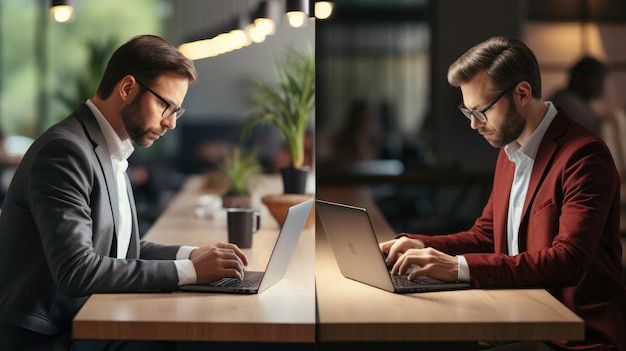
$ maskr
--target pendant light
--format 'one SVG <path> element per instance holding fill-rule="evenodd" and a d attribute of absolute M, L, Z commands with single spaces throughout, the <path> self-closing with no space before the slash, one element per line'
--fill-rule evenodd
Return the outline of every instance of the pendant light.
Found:
<path fill-rule="evenodd" d="M 72 0 L 51 0 L 50 11 L 51 16 L 53 20 L 60 23 L 64 23 L 73 21 L 74 17 L 74 10 Z"/>
<path fill-rule="evenodd" d="M 309 0 L 286 0 L 286 12 L 287 18 L 289 25 L 296 28 L 304 26 L 308 17 L 309 7 Z"/>

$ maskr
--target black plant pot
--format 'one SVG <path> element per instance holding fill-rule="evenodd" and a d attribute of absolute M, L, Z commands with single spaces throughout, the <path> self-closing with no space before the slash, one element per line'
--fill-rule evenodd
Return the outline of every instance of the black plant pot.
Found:
<path fill-rule="evenodd" d="M 282 175 L 284 194 L 305 194 L 309 169 L 309 167 L 296 168 L 290 167 L 286 167 L 281 169 L 281 175 Z"/>

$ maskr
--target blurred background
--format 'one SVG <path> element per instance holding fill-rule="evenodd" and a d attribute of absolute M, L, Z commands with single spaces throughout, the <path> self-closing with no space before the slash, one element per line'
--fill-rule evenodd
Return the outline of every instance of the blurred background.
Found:
<path fill-rule="evenodd" d="M 177 121 L 177 128 L 146 150 L 137 146 L 131 158 L 129 171 L 135 191 L 142 233 L 146 231 L 190 174 L 205 173 L 214 169 L 236 145 L 254 149 L 265 172 L 274 172 L 284 160 L 283 142 L 272 126 L 255 128 L 249 137 L 242 141 L 241 125 L 249 116 L 250 81 L 274 81 L 273 65 L 288 48 L 313 51 L 315 44 L 315 21 L 307 17 L 298 28 L 290 24 L 286 15 L 287 0 L 139 0 L 71 1 L 73 12 L 68 22 L 57 22 L 50 12 L 53 0 L 1 0 L 0 5 L 0 129 L 2 136 L 0 155 L 2 172 L 1 193 L 6 191 L 14 168 L 30 141 L 51 125 L 65 117 L 78 105 L 94 95 L 106 62 L 116 48 L 134 35 L 150 33 L 160 35 L 178 47 L 239 29 L 250 31 L 258 18 L 272 18 L 274 26 L 271 32 L 251 38 L 248 32 L 248 42 L 237 49 L 205 50 L 203 55 L 193 57 L 199 76 L 198 82 L 190 87 L 184 103 L 185 115 Z"/>
<path fill-rule="evenodd" d="M 621 42 L 626 32 L 626 2 L 613 0 L 486 0 L 474 1 L 452 0 L 338 0 L 331 19 L 316 23 L 317 84 L 316 107 L 316 155 L 318 187 L 360 185 L 369 188 L 396 232 L 415 232 L 438 233 L 467 229 L 481 213 L 490 191 L 492 174 L 498 150 L 494 149 L 469 127 L 469 121 L 456 109 L 461 101 L 460 89 L 449 86 L 446 77 L 448 66 L 470 47 L 494 35 L 505 35 L 522 39 L 535 52 L 541 68 L 543 97 L 547 100 L 557 91 L 568 86 L 570 68 L 582 57 L 592 56 L 608 67 L 603 94 L 586 101 L 603 124 L 602 134 L 610 145 L 619 169 L 624 175 L 624 145 L 618 140 L 626 137 L 623 109 L 626 99 L 626 50 Z"/>
<path fill-rule="evenodd" d="M 292 26 L 285 15 L 286 0 L 87 0 L 75 1 L 72 21 L 60 24 L 50 17 L 50 0 L 1 0 L 0 5 L 0 130 L 4 139 L 2 189 L 6 189 L 11 172 L 28 142 L 94 94 L 102 67 L 114 49 L 133 35 L 147 33 L 162 35 L 177 47 L 245 26 L 263 9 L 276 7 L 274 32 L 256 43 L 219 54 L 207 53 L 194 58 L 200 80 L 190 88 L 184 104 L 187 111 L 175 130 L 149 149 L 137 149 L 133 156 L 131 171 L 143 222 L 147 229 L 188 175 L 211 171 L 226 149 L 241 143 L 239 125 L 248 118 L 249 80 L 274 80 L 272 64 L 289 46 L 301 50 L 314 47 L 316 59 L 316 112 L 310 132 L 315 154 L 308 158 L 316 173 L 317 187 L 352 185 L 368 187 L 395 231 L 432 232 L 466 229 L 480 213 L 490 191 L 492 173 L 497 151 L 470 129 L 469 124 L 457 109 L 462 97 L 459 90 L 449 86 L 445 78 L 449 64 L 470 47 L 496 34 L 521 38 L 535 51 L 543 74 L 543 94 L 546 99 L 567 85 L 570 68 L 583 56 L 593 56 L 609 67 L 602 95 L 587 101 L 606 127 L 601 132 L 610 145 L 620 172 L 626 167 L 626 151 L 622 145 L 626 81 L 626 49 L 621 43 L 626 33 L 626 2 L 621 0 L 333 0 L 331 17 L 312 19 L 314 0 L 308 2 L 309 14 L 301 27 Z M 275 172 L 285 158 L 281 138 L 270 126 L 257 129 L 244 144 L 258 153 L 265 172 Z"/>

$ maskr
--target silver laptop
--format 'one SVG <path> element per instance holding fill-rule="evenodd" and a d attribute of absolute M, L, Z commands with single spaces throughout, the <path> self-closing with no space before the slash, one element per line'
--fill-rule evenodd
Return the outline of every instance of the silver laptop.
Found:
<path fill-rule="evenodd" d="M 192 291 L 226 293 L 251 294 L 259 293 L 265 290 L 283 278 L 292 257 L 313 204 L 312 199 L 290 207 L 285 218 L 267 265 L 265 271 L 261 272 L 257 271 L 245 271 L 243 280 L 235 278 L 225 278 L 209 284 L 193 284 L 180 286 L 179 289 L 185 291 Z"/>
<path fill-rule="evenodd" d="M 395 293 L 411 293 L 463 289 L 471 287 L 470 283 L 454 283 L 444 282 L 427 277 L 421 277 L 413 281 L 408 280 L 406 276 L 391 275 L 379 247 L 373 227 L 367 211 L 363 208 L 320 200 L 316 200 L 316 211 L 333 251 L 337 263 L 342 275 L 347 278 Z"/>

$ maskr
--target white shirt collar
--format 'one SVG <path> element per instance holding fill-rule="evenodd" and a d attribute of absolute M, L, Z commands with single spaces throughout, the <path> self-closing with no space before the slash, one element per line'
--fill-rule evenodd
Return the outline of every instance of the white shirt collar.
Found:
<path fill-rule="evenodd" d="M 533 160 L 535 159 L 542 140 L 549 126 L 557 114 L 557 110 L 551 101 L 546 101 L 545 104 L 548 108 L 546 114 L 538 126 L 524 145 L 520 147 L 516 140 L 505 146 L 505 151 L 511 160 L 515 159 L 514 154 L 518 152 L 521 152 L 529 158 Z"/>
<path fill-rule="evenodd" d="M 122 140 L 120 138 L 108 121 L 89 98 L 86 103 L 96 118 L 104 137 L 112 158 L 119 160 L 127 160 L 134 151 L 134 148 L 130 139 Z"/>

